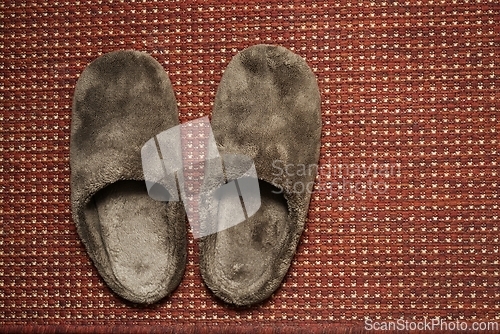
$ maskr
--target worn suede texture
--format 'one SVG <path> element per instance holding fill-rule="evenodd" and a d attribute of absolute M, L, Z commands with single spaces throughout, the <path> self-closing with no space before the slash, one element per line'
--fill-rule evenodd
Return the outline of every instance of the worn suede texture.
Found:
<path fill-rule="evenodd" d="M 141 148 L 151 137 L 179 123 L 176 101 L 169 78 L 160 64 L 147 54 L 134 51 L 116 51 L 102 56 L 91 63 L 81 74 L 74 93 L 70 147 L 72 215 L 81 239 L 100 274 L 111 289 L 123 298 L 136 303 L 152 303 L 166 296 L 176 288 L 182 277 L 186 260 L 186 226 L 184 209 L 181 202 L 158 202 L 148 196 L 144 181 L 141 160 Z"/>
<path fill-rule="evenodd" d="M 320 105 L 320 95 L 315 76 L 303 58 L 282 47 L 266 45 L 256 45 L 242 51 L 233 58 L 224 73 L 217 92 L 212 118 L 212 127 L 220 152 L 224 154 L 245 154 L 254 160 L 259 179 L 262 206 L 257 213 L 240 224 L 200 239 L 200 268 L 204 281 L 216 296 L 229 303 L 239 306 L 246 306 L 258 303 L 268 298 L 280 285 L 289 268 L 304 228 L 311 194 L 305 188 L 311 189 L 316 175 L 316 165 L 319 159 L 321 128 Z M 293 172 L 307 165 L 307 174 Z M 283 169 L 286 165 L 291 166 L 288 173 Z"/>

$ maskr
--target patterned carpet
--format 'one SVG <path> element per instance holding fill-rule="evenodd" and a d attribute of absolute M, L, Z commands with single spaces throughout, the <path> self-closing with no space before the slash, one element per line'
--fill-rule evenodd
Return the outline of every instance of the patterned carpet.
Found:
<path fill-rule="evenodd" d="M 352 0 L 288 2 L 277 0 L 225 4 L 221 2 L 105 1 L 4 1 L 0 2 L 0 121 L 0 331 L 53 332 L 154 331 L 299 332 L 361 331 L 368 318 L 374 321 L 435 318 L 453 321 L 500 321 L 499 184 L 500 82 L 500 4 L 495 0 L 464 0 L 380 1 Z M 104 284 L 89 259 L 73 225 L 69 200 L 69 143 L 72 95 L 78 75 L 89 62 L 106 52 L 121 49 L 134 49 L 148 52 L 162 64 L 173 82 L 182 122 L 210 115 L 218 83 L 230 59 L 245 47 L 262 43 L 283 45 L 305 58 L 317 76 L 322 96 L 323 132 L 319 174 L 312 199 L 306 230 L 284 285 L 266 303 L 249 309 L 231 309 L 213 297 L 199 277 L 197 242 L 189 235 L 188 262 L 184 280 L 171 297 L 149 307 L 137 307 L 115 296 Z"/>

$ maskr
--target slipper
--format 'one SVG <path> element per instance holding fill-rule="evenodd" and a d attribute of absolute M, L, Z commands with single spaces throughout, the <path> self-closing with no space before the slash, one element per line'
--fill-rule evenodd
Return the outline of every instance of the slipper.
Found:
<path fill-rule="evenodd" d="M 72 214 L 79 234 L 94 264 L 108 286 L 116 293 L 127 300 L 138 303 L 153 303 L 171 293 L 179 284 L 183 274 L 186 260 L 186 231 L 185 214 L 182 203 L 178 201 L 162 202 L 154 200 L 148 194 L 142 171 L 141 148 L 147 141 L 158 133 L 178 124 L 176 100 L 168 76 L 160 64 L 147 54 L 135 51 L 116 51 L 102 56 L 91 63 L 82 73 L 75 88 L 71 128 L 70 153 Z"/>
<path fill-rule="evenodd" d="M 303 58 L 282 47 L 266 45 L 256 45 L 244 50 L 234 57 L 225 71 L 217 92 L 212 119 L 212 129 L 221 154 L 240 154 L 253 159 L 259 180 L 261 207 L 256 213 L 239 224 L 202 238 L 200 242 L 200 270 L 206 284 L 216 296 L 231 304 L 245 306 L 261 302 L 266 299 L 278 288 L 287 272 L 304 228 L 319 158 L 321 129 L 320 94 L 315 77 Z M 234 205 L 222 205 L 225 199 L 221 199 L 219 206 L 219 216 L 229 216 Z"/>

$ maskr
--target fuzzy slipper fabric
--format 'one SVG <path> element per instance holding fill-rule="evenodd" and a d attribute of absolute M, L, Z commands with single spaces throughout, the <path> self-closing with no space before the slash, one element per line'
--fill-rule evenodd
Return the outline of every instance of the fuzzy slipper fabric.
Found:
<path fill-rule="evenodd" d="M 183 275 L 186 259 L 186 232 L 185 213 L 181 202 L 159 202 L 149 197 L 144 180 L 141 159 L 141 147 L 158 133 L 178 124 L 176 100 L 168 76 L 160 64 L 147 54 L 135 51 L 116 51 L 102 56 L 91 63 L 81 74 L 74 93 L 70 147 L 72 215 L 79 234 L 94 264 L 109 287 L 124 299 L 139 303 L 152 303 L 166 296 L 176 288 Z"/>
<path fill-rule="evenodd" d="M 226 302 L 240 306 L 255 304 L 268 298 L 279 286 L 288 270 L 304 228 L 320 150 L 321 123 L 320 106 L 320 94 L 315 77 L 303 58 L 282 47 L 265 45 L 257 45 L 246 49 L 234 57 L 225 71 L 217 93 L 212 119 L 212 128 L 221 154 L 242 154 L 254 160 L 259 180 L 261 203 L 260 209 L 242 223 L 201 239 L 200 246 L 200 268 L 205 283 L 216 295 Z M 219 209 L 224 210 L 222 198 Z"/>

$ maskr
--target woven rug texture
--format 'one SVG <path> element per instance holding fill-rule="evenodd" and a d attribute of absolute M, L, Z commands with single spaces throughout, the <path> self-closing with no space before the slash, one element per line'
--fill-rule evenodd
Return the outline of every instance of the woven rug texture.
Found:
<path fill-rule="evenodd" d="M 500 3 L 495 0 L 372 0 L 224 2 L 218 1 L 65 1 L 60 0 L 4 1 L 0 5 L 0 330 L 29 329 L 62 330 L 82 325 L 98 331 L 104 328 L 167 328 L 201 330 L 214 326 L 231 331 L 271 326 L 275 330 L 290 328 L 309 331 L 362 326 L 365 319 L 383 320 L 436 318 L 467 321 L 500 320 L 499 140 L 500 136 Z M 72 97 L 76 81 L 86 65 L 104 53 L 123 48 L 149 52 L 168 72 L 177 98 L 181 123 L 211 114 L 215 93 L 224 70 L 234 55 L 246 47 L 260 43 L 281 45 L 304 57 L 316 75 L 322 96 L 322 142 L 318 177 L 315 184 L 305 232 L 283 286 L 265 303 L 249 309 L 234 309 L 217 300 L 204 285 L 200 275 L 197 242 L 189 235 L 187 268 L 182 282 L 172 296 L 148 307 L 138 307 L 119 298 L 106 287 L 88 257 L 71 218 L 69 148 Z"/>

